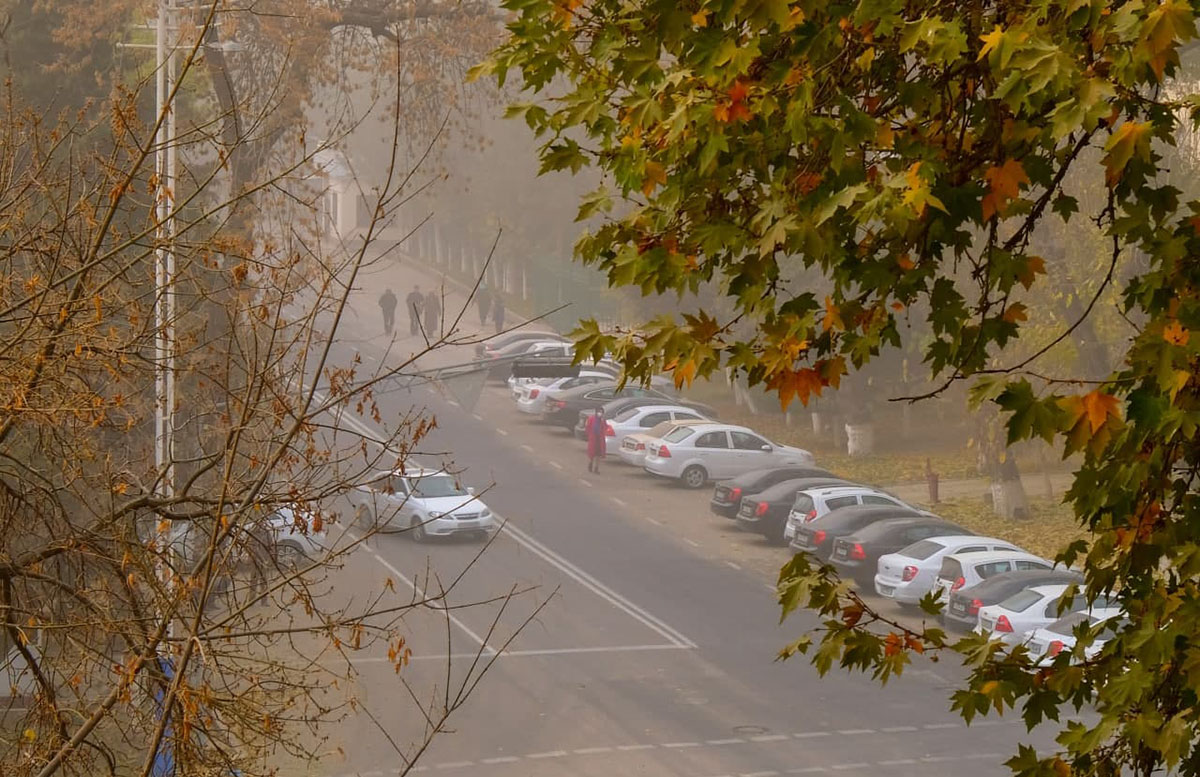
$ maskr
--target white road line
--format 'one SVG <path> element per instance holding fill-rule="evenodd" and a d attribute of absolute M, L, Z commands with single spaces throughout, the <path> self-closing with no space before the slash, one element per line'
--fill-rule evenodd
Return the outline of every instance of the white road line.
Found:
<path fill-rule="evenodd" d="M 580 483 L 590 488 L 593 487 L 593 483 L 592 483 L 586 479 L 582 478 L 580 478 Z"/>
<path fill-rule="evenodd" d="M 820 766 L 813 767 L 805 767 L 789 769 L 787 773 L 790 774 L 801 774 L 823 772 L 827 770 L 826 767 Z"/>
<path fill-rule="evenodd" d="M 532 453 L 534 449 L 531 445 L 523 443 L 519 446 L 528 452 Z"/>
<path fill-rule="evenodd" d="M 652 644 L 648 645 L 629 645 L 512 650 L 496 653 L 489 647 L 483 654 L 488 657 L 506 658 L 523 657 L 538 657 L 562 655 L 595 654 L 614 654 L 634 652 L 645 652 L 665 650 L 678 650 L 689 649 L 691 647 L 673 644 Z M 476 658 L 477 653 L 465 652 L 461 653 L 418 655 L 409 656 L 409 661 L 428 660 L 467 660 Z M 383 663 L 392 664 L 391 660 L 385 657 L 374 656 L 349 659 L 350 665 Z"/>
<path fill-rule="evenodd" d="M 520 759 L 515 756 L 503 756 L 501 757 L 494 757 L 481 759 L 479 763 L 488 765 L 518 762 Z"/>
<path fill-rule="evenodd" d="M 614 503 L 621 507 L 628 507 L 627 503 L 619 497 L 613 496 L 612 495 L 611 499 Z"/>
<path fill-rule="evenodd" d="M 865 734 L 871 734 L 875 733 L 875 729 L 848 729 L 846 730 L 838 730 L 837 733 L 841 735 L 849 736 Z"/>
<path fill-rule="evenodd" d="M 862 762 L 860 763 L 848 763 L 831 765 L 829 768 L 836 771 L 865 768 L 871 765 L 868 763 Z"/>
<path fill-rule="evenodd" d="M 940 723 L 938 724 L 925 724 L 922 728 L 929 730 L 940 730 L 955 729 L 960 727 L 960 724 L 956 723 Z"/>
<path fill-rule="evenodd" d="M 542 759 L 562 757 L 568 755 L 567 751 L 561 750 L 557 750 L 555 751 L 550 751 L 537 753 L 527 754 L 523 757 L 527 759 Z"/>
<path fill-rule="evenodd" d="M 472 413 L 472 417 L 476 420 L 478 421 L 482 421 L 484 420 L 482 416 L 480 414 L 476 413 Z"/>
<path fill-rule="evenodd" d="M 439 770 L 450 769 L 454 769 L 467 767 L 475 765 L 473 761 L 457 761 L 453 762 L 446 762 L 437 764 L 433 767 Z"/>
<path fill-rule="evenodd" d="M 663 743 L 661 747 L 672 749 L 680 749 L 687 748 L 698 747 L 702 744 L 698 742 L 672 742 L 670 743 Z"/>
<path fill-rule="evenodd" d="M 913 732 L 920 730 L 914 726 L 893 726 L 879 729 L 883 733 Z"/>
<path fill-rule="evenodd" d="M 449 404 L 449 405 L 457 408 L 461 407 L 457 401 L 453 400 L 447 400 L 447 404 Z"/>
<path fill-rule="evenodd" d="M 780 773 L 777 771 L 772 770 L 768 771 L 764 771 L 745 773 L 740 774 L 739 777 L 775 777 Z"/>
<path fill-rule="evenodd" d="M 792 733 L 792 738 L 803 739 L 829 736 L 830 732 L 826 731 L 815 731 L 811 732 Z"/>
<path fill-rule="evenodd" d="M 993 760 L 1002 758 L 1003 754 L 993 753 L 975 753 L 963 756 L 959 756 L 965 760 Z"/>
<path fill-rule="evenodd" d="M 496 433 L 502 436 L 507 436 L 508 432 L 502 428 L 496 427 L 495 429 Z"/>
<path fill-rule="evenodd" d="M 645 520 L 649 522 L 658 526 L 663 526 L 662 522 L 652 517 L 646 516 L 640 516 Z"/>
<path fill-rule="evenodd" d="M 718 739 L 706 740 L 705 744 L 715 746 L 745 743 L 746 740 L 741 738 L 729 738 L 725 739 Z"/>
<path fill-rule="evenodd" d="M 399 571 L 395 566 L 381 556 L 375 549 L 364 546 L 367 553 L 373 556 L 381 565 L 414 590 L 422 599 L 427 597 L 424 590 L 412 580 Z M 477 644 L 482 647 L 486 647 L 484 639 L 477 634 L 460 619 L 452 613 L 448 612 L 446 614 L 450 621 Z"/>
<path fill-rule="evenodd" d="M 877 761 L 877 765 L 883 766 L 906 765 L 911 765 L 918 762 L 914 759 L 892 759 L 894 760 Z"/>
<path fill-rule="evenodd" d="M 629 752 L 653 749 L 657 746 L 653 744 L 639 744 L 637 745 L 625 745 L 617 746 L 616 749 L 623 752 Z"/>
<path fill-rule="evenodd" d="M 731 561 L 725 560 L 724 563 L 728 566 L 736 570 L 740 570 L 743 568 L 738 564 Z"/>
<path fill-rule="evenodd" d="M 699 548 L 701 544 L 689 538 L 684 538 L 686 543 L 694 547 Z"/>
<path fill-rule="evenodd" d="M 510 537 L 527 549 L 564 573 L 583 586 L 659 634 L 678 647 L 691 648 L 696 647 L 695 643 L 659 619 L 602 583 L 512 524 L 505 523 L 500 535 Z"/>
<path fill-rule="evenodd" d="M 924 763 L 937 763 L 956 760 L 960 757 L 958 756 L 924 756 L 919 760 Z"/>
<path fill-rule="evenodd" d="M 573 750 L 573 753 L 579 755 L 587 755 L 612 752 L 613 748 L 611 747 L 591 747 L 589 748 L 582 748 Z"/>
<path fill-rule="evenodd" d="M 768 742 L 781 741 L 789 739 L 791 738 L 785 734 L 775 734 L 771 735 L 763 735 L 755 736 L 748 738 L 752 742 Z"/>
<path fill-rule="evenodd" d="M 557 461 L 552 460 L 548 462 L 551 466 L 559 470 L 563 470 L 563 465 Z"/>

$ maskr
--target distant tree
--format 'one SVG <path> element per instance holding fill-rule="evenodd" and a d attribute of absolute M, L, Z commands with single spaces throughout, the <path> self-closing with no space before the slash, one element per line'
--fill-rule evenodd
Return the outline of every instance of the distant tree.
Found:
<path fill-rule="evenodd" d="M 1023 748 L 1008 764 L 1021 775 L 1197 773 L 1200 769 L 1197 657 L 1197 479 L 1200 463 L 1200 311 L 1200 204 L 1167 181 L 1164 151 L 1196 116 L 1200 99 L 1178 82 L 1180 44 L 1194 38 L 1196 2 L 890 2 L 595 0 L 511 0 L 510 38 L 477 73 L 516 74 L 537 99 L 514 108 L 544 140 L 540 156 L 546 170 L 599 168 L 605 184 L 582 201 L 580 218 L 608 212 L 617 197 L 631 204 L 578 242 L 580 260 L 604 269 L 611 284 L 667 293 L 718 280 L 737 308 L 731 317 L 695 310 L 647 322 L 645 339 L 610 337 L 584 321 L 579 348 L 587 353 L 617 352 L 634 377 L 669 368 L 681 384 L 730 365 L 777 392 L 783 405 L 818 394 L 902 339 L 902 322 L 920 314 L 930 330 L 923 356 L 935 383 L 923 397 L 969 381 L 975 406 L 995 407 L 1006 417 L 1004 444 L 1039 437 L 1083 458 L 1067 496 L 1088 536 L 1062 551 L 1061 562 L 1084 564 L 1087 596 L 1112 595 L 1128 618 L 1102 646 L 1095 628 L 1080 627 L 1076 646 L 1051 659 L 973 636 L 954 642 L 939 630 L 890 621 L 827 570 L 798 556 L 781 571 L 779 590 L 784 614 L 806 607 L 826 618 L 782 654 L 809 651 L 821 672 L 840 664 L 886 680 L 919 653 L 950 650 L 966 659 L 972 675 L 953 701 L 965 717 L 1019 707 L 1029 726 L 1058 717 L 1062 708 L 1092 704 L 1097 717 L 1065 725 L 1055 754 Z M 1116 288 L 1124 330 L 1112 343 L 1112 368 L 1081 352 L 1073 373 L 1048 356 L 1087 328 Z M 1030 247 L 1036 228 L 1049 224 L 1072 241 L 1084 218 L 1104 243 L 1070 278 Z M 830 285 L 826 293 L 797 288 L 785 279 L 796 264 L 820 269 Z M 1056 311 L 1037 301 L 1060 283 L 1071 295 Z"/>

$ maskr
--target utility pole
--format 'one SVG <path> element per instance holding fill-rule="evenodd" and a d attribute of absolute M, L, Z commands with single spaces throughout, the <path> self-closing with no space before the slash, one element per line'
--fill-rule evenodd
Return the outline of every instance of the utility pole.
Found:
<path fill-rule="evenodd" d="M 159 481 L 158 496 L 169 499 L 174 496 L 174 475 L 175 341 L 176 299 L 174 285 L 176 272 L 174 247 L 175 229 L 174 219 L 176 174 L 176 116 L 172 100 L 176 79 L 175 41 L 168 41 L 168 35 L 175 30 L 175 0 L 159 0 L 156 30 L 156 106 L 158 122 L 155 138 L 156 209 L 155 314 L 156 331 L 155 344 L 156 369 L 155 460 Z"/>

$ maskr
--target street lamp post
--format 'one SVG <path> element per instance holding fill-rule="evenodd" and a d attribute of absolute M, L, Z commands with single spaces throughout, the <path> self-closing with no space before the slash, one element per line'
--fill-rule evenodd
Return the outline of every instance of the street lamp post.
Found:
<path fill-rule="evenodd" d="M 176 77 L 175 45 L 167 40 L 169 31 L 174 29 L 174 0 L 159 0 L 156 30 L 156 103 L 157 129 L 155 137 L 156 212 L 155 309 L 156 402 L 155 423 L 155 460 L 160 496 L 168 500 L 174 496 L 174 453 L 175 357 L 174 353 L 176 301 L 174 285 L 176 272 L 174 246 L 175 229 L 174 216 L 176 173 L 176 116 L 172 100 Z"/>

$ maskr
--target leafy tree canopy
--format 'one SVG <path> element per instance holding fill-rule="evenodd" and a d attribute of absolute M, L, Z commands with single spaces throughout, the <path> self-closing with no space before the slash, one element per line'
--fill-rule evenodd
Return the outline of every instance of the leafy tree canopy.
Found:
<path fill-rule="evenodd" d="M 1019 707 L 1030 726 L 1089 702 L 1099 717 L 1065 726 L 1057 754 L 1022 751 L 1008 763 L 1019 774 L 1148 772 L 1165 764 L 1187 775 L 1200 771 L 1198 736 L 1200 517 L 1194 485 L 1200 453 L 1196 327 L 1200 325 L 1200 204 L 1166 182 L 1163 151 L 1195 117 L 1200 100 L 1179 83 L 1180 46 L 1195 36 L 1195 2 L 1052 0 L 909 2 L 898 0 L 506 0 L 511 37 L 478 71 L 505 79 L 513 70 L 539 99 L 512 107 L 544 141 L 540 154 L 544 170 L 599 168 L 606 183 L 582 201 L 578 217 L 600 223 L 577 244 L 581 261 L 602 267 L 612 284 L 679 294 L 715 281 L 736 305 L 727 319 L 702 310 L 647 322 L 644 341 L 583 324 L 580 352 L 618 351 L 632 376 L 672 368 L 680 383 L 730 366 L 777 391 L 782 403 L 809 399 L 900 340 L 908 322 L 918 319 L 930 332 L 923 358 L 941 385 L 969 379 L 975 403 L 995 403 L 1006 415 L 1009 442 L 1040 436 L 1084 457 L 1069 497 L 1090 538 L 1063 550 L 1061 561 L 1086 566 L 1088 595 L 1115 592 L 1129 616 L 1118 636 L 1097 649 L 1088 634 L 1045 667 L 1021 647 L 1008 652 L 974 637 L 954 643 L 939 631 L 889 623 L 829 574 L 798 557 L 780 573 L 784 614 L 802 606 L 825 614 L 823 625 L 784 652 L 809 651 L 822 671 L 837 664 L 889 677 L 919 652 L 953 650 L 963 655 L 973 674 L 953 702 L 966 716 Z M 1106 236 L 1092 271 L 1102 282 L 1077 319 L 1091 315 L 1100 296 L 1117 285 L 1128 333 L 1121 371 L 1089 383 L 1037 358 L 1079 325 L 1070 323 L 1046 348 L 1018 358 L 1011 354 L 1035 313 L 1029 295 L 1057 282 L 1031 244 L 1035 227 L 1048 222 L 1067 234 L 1086 218 Z M 820 270 L 823 287 L 797 287 L 800 267 Z"/>

